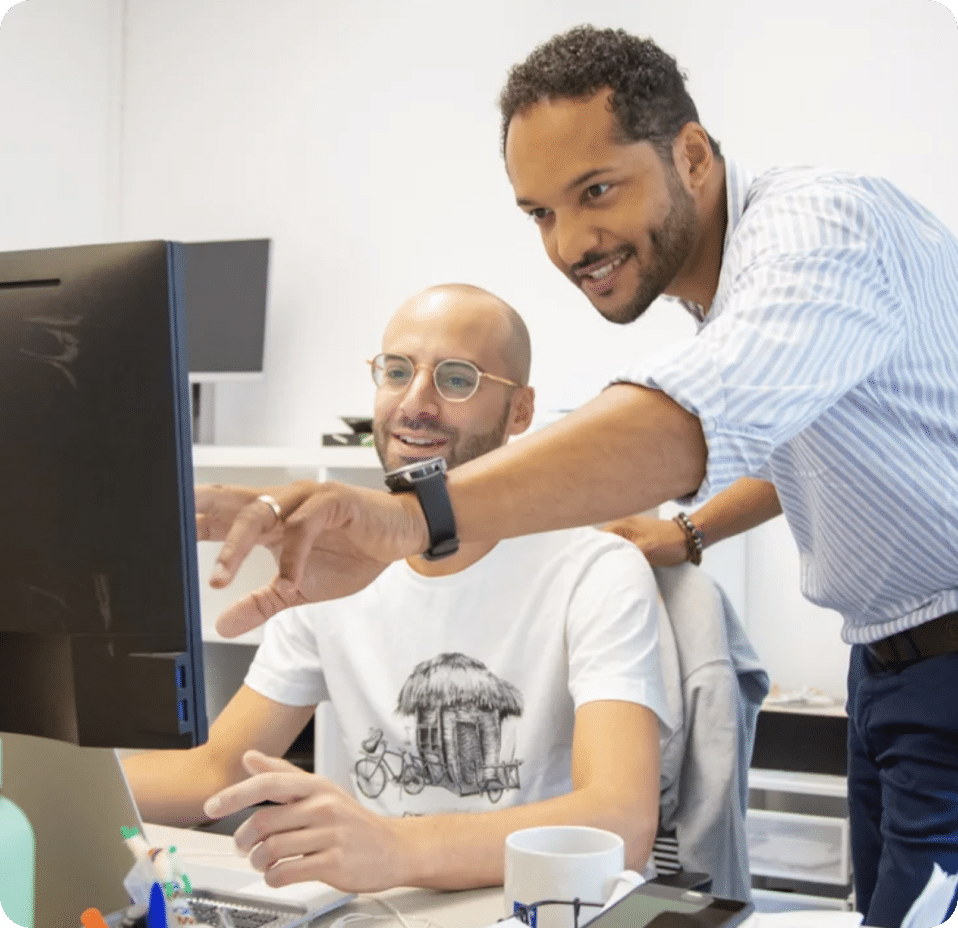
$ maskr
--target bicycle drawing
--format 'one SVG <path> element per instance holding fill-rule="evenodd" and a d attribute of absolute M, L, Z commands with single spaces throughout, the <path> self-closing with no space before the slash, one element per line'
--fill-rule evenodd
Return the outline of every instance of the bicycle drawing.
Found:
<path fill-rule="evenodd" d="M 383 791 L 387 783 L 391 781 L 399 784 L 402 790 L 412 795 L 420 794 L 426 783 L 426 775 L 424 765 L 419 757 L 406 750 L 395 751 L 388 748 L 383 738 L 383 731 L 375 728 L 361 746 L 366 753 L 354 766 L 358 788 L 369 798 L 377 798 Z"/>
<path fill-rule="evenodd" d="M 417 753 L 408 749 L 396 750 L 389 746 L 381 729 L 373 728 L 361 745 L 362 754 L 354 768 L 358 789 L 369 798 L 380 796 L 389 781 L 398 784 L 401 790 L 415 796 L 427 786 L 443 788 L 460 796 L 484 794 L 492 804 L 499 801 L 506 790 L 519 789 L 519 760 L 503 760 L 503 727 L 507 720 L 523 715 L 522 695 L 514 685 L 492 673 L 483 663 L 467 655 L 455 652 L 440 654 L 417 665 L 402 686 L 397 699 L 396 713 L 412 720 Z"/>

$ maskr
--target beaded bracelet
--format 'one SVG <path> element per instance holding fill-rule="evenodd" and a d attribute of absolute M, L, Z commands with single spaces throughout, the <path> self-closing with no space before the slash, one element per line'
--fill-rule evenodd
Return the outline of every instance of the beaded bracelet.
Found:
<path fill-rule="evenodd" d="M 702 559 L 704 535 L 702 531 L 696 527 L 686 513 L 680 511 L 673 519 L 680 527 L 685 535 L 687 552 L 687 560 L 694 565 L 699 565 Z"/>

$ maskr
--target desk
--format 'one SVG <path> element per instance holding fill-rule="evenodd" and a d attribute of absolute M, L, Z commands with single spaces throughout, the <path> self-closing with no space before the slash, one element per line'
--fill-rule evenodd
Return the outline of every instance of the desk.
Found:
<path fill-rule="evenodd" d="M 400 888 L 359 898 L 331 912 L 314 919 L 309 928 L 327 928 L 345 913 L 360 913 L 368 915 L 387 915 L 388 911 L 375 901 L 380 897 L 406 916 L 431 920 L 441 928 L 487 928 L 503 917 L 501 886 L 460 892 L 442 892 L 424 889 Z M 175 846 L 184 871 L 189 875 L 189 860 L 204 861 L 203 854 L 218 855 L 204 860 L 209 863 L 254 872 L 247 859 L 238 855 L 225 857 L 219 855 L 235 852 L 234 840 L 228 836 L 166 826 L 146 825 L 145 829 L 149 842 L 163 846 Z M 858 928 L 862 915 L 852 912 L 822 911 L 794 911 L 774 914 L 756 913 L 743 922 L 741 928 Z M 398 920 L 378 922 L 383 928 L 398 928 Z M 361 923 L 358 928 L 371 928 L 378 923 Z M 422 922 L 413 923 L 422 928 Z"/>

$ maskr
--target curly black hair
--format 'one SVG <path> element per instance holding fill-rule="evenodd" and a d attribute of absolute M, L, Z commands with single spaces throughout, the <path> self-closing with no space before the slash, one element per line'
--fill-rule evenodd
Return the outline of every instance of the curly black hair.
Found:
<path fill-rule="evenodd" d="M 633 36 L 621 29 L 598 29 L 590 25 L 580 25 L 556 36 L 534 49 L 525 61 L 512 67 L 499 98 L 501 117 L 501 147 L 504 155 L 509 124 L 515 114 L 541 100 L 588 97 L 606 88 L 611 89 L 610 108 L 616 119 L 624 142 L 650 141 L 662 158 L 671 159 L 671 146 L 680 129 L 689 121 L 699 121 L 696 107 L 685 87 L 685 76 L 674 59 L 650 40 Z M 718 143 L 709 136 L 714 156 L 721 157 Z"/>

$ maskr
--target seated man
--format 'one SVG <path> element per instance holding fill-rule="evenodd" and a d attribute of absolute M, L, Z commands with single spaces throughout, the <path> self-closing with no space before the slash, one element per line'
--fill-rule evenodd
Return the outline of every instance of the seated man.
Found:
<path fill-rule="evenodd" d="M 417 556 L 391 565 L 369 587 L 350 597 L 291 609 L 271 620 L 244 684 L 216 720 L 207 743 L 194 749 L 133 755 L 124 764 L 144 820 L 182 826 L 271 800 L 238 828 L 234 840 L 274 887 L 313 878 L 350 891 L 373 891 L 399 885 L 459 889 L 502 883 L 505 836 L 520 828 L 555 823 L 587 825 L 613 830 L 624 837 L 627 867 L 642 869 L 649 857 L 658 819 L 660 720 L 668 721 L 658 656 L 656 585 L 650 568 L 638 549 L 617 536 L 592 529 L 575 529 L 492 543 L 463 544 L 457 554 L 434 562 Z M 386 471 L 440 455 L 452 468 L 501 445 L 527 428 L 533 413 L 528 332 L 520 317 L 502 301 L 477 287 L 449 285 L 429 289 L 405 302 L 385 329 L 382 352 L 371 364 L 377 388 L 373 423 L 377 450 Z M 331 699 L 355 773 L 356 799 L 323 777 L 305 773 L 280 759 L 325 697 Z M 250 490 L 235 488 L 237 508 L 251 500 Z"/>

